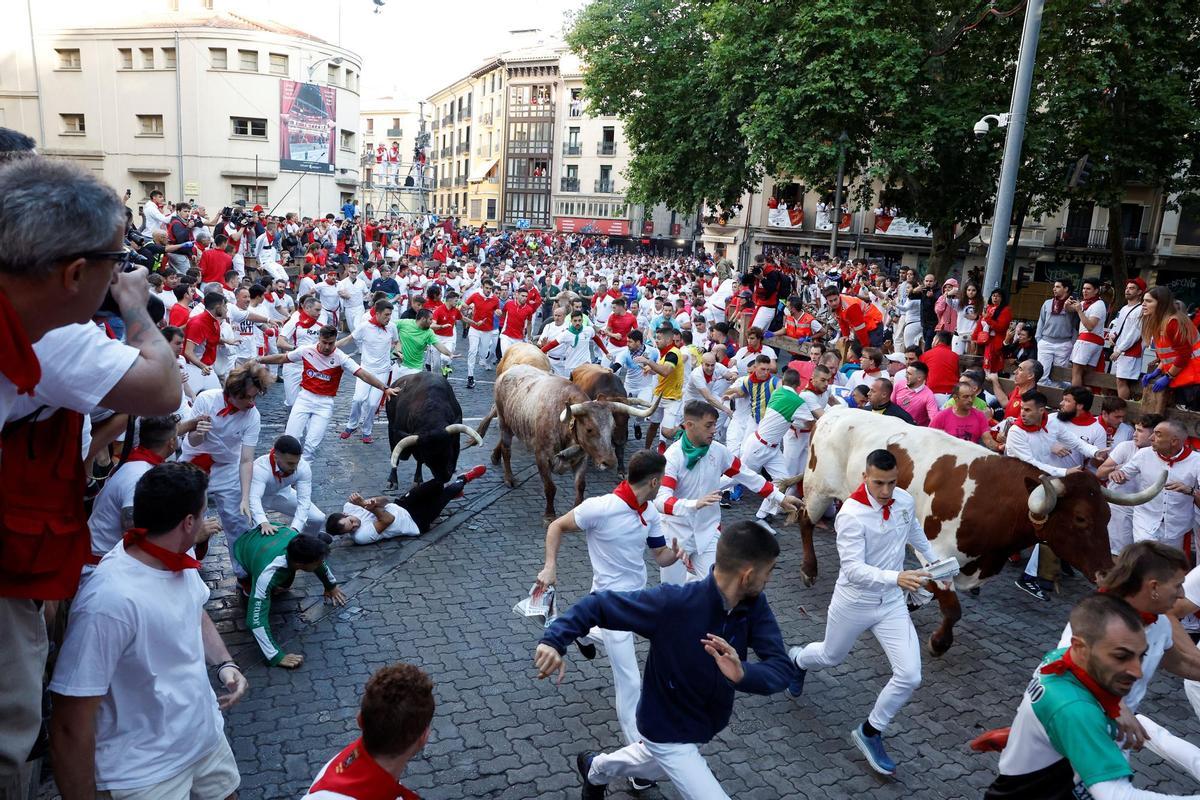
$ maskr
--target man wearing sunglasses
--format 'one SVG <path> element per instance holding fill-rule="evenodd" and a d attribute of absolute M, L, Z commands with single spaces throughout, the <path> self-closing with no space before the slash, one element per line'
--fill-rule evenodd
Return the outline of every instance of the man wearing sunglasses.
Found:
<path fill-rule="evenodd" d="M 149 289 L 144 268 L 121 273 L 126 210 L 116 192 L 71 162 L 44 160 L 33 154 L 0 167 L 0 417 L 5 442 L 0 459 L 0 541 L 10 538 L 5 521 L 20 517 L 28 531 L 43 532 L 43 540 L 29 550 L 37 559 L 8 553 L 0 567 L 0 630 L 5 631 L 5 646 L 0 649 L 0 709 L 0 796 L 22 796 L 30 778 L 26 761 L 41 723 L 41 685 L 48 646 L 41 604 L 70 597 L 75 591 L 90 538 L 81 500 L 85 486 L 81 460 L 82 416 L 100 405 L 116 412 L 140 415 L 169 415 L 179 404 L 181 383 L 171 350 L 146 311 Z M 108 296 L 126 324 L 126 343 L 107 338 L 90 320 Z M 0 150 L 11 151 L 4 137 L 13 133 L 0 128 Z"/>

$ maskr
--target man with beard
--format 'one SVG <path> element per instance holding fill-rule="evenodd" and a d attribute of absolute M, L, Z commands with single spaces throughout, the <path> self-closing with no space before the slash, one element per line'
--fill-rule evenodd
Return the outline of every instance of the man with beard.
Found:
<path fill-rule="evenodd" d="M 1090 411 L 1094 398 L 1092 391 L 1082 386 L 1072 386 L 1064 391 L 1058 413 L 1050 417 L 1046 425 L 1052 434 L 1067 433 L 1069 437 L 1080 442 L 1078 447 L 1070 448 L 1060 444 L 1051 449 L 1056 460 L 1051 462 L 1068 469 L 1079 466 L 1090 466 L 1090 459 L 1099 458 L 1101 462 L 1107 457 L 1107 434 L 1099 420 Z"/>

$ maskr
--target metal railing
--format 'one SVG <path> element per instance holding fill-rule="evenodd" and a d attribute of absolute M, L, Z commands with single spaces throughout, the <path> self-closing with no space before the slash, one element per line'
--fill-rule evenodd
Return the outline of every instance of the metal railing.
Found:
<path fill-rule="evenodd" d="M 401 128 L 388 128 L 386 133 L 387 137 L 392 138 L 401 138 L 403 134 Z"/>
<path fill-rule="evenodd" d="M 547 101 L 548 102 L 530 103 L 519 103 L 510 105 L 508 113 L 510 118 L 515 117 L 546 117 L 553 118 L 555 114 L 555 103 Z"/>
<path fill-rule="evenodd" d="M 572 101 L 569 106 L 568 115 L 571 118 L 580 118 L 584 116 L 583 105 L 581 101 Z"/>
<path fill-rule="evenodd" d="M 472 110 L 471 105 L 468 105 L 459 111 L 459 120 L 465 120 L 471 118 L 472 114 Z"/>
<path fill-rule="evenodd" d="M 1101 250 L 1111 250 L 1110 232 L 1107 228 L 1101 229 L 1092 229 L 1060 228 L 1056 235 L 1055 246 Z M 1139 232 L 1122 236 L 1123 249 L 1128 252 L 1142 252 L 1147 249 L 1148 237 L 1145 233 Z"/>
<path fill-rule="evenodd" d="M 445 188 L 451 186 L 451 178 L 444 177 L 439 179 L 439 183 L 438 184 L 440 188 Z"/>
<path fill-rule="evenodd" d="M 608 142 L 602 141 L 597 144 L 597 155 L 604 156 L 611 156 L 615 155 L 616 149 L 616 142 L 614 141 Z"/>
<path fill-rule="evenodd" d="M 453 186 L 465 186 L 467 180 L 465 175 L 460 175 L 455 177 L 453 181 Z"/>
<path fill-rule="evenodd" d="M 580 180 L 576 177 L 563 177 L 560 181 L 560 191 L 565 192 L 580 192 Z"/>
<path fill-rule="evenodd" d="M 517 176 L 509 175 L 506 179 L 506 186 L 508 189 L 527 190 L 550 190 L 550 178 L 547 176 Z"/>
<path fill-rule="evenodd" d="M 563 148 L 563 155 L 568 157 L 573 156 L 580 156 L 582 152 L 582 145 L 578 143 L 564 143 Z"/>
<path fill-rule="evenodd" d="M 456 146 L 456 154 L 469 154 L 471 149 L 469 141 L 461 142 Z"/>
<path fill-rule="evenodd" d="M 595 181 L 595 187 L 594 191 L 597 193 L 615 193 L 616 191 L 614 181 L 600 179 Z"/>
<path fill-rule="evenodd" d="M 449 157 L 453 151 L 451 147 L 443 147 L 440 151 L 440 157 L 443 158 Z"/>
<path fill-rule="evenodd" d="M 441 119 L 441 124 L 444 126 L 448 125 L 453 124 L 454 120 L 454 114 L 444 115 Z"/>

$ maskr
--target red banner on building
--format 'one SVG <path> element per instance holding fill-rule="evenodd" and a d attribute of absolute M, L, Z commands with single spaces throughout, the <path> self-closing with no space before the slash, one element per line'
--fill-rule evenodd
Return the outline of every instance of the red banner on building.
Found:
<path fill-rule="evenodd" d="M 642 227 L 642 235 L 652 235 L 654 231 L 654 225 L 653 221 L 644 221 Z"/>
<path fill-rule="evenodd" d="M 629 234 L 629 220 L 612 220 L 566 217 L 555 217 L 556 231 L 567 233 L 619 236 L 625 236 Z"/>

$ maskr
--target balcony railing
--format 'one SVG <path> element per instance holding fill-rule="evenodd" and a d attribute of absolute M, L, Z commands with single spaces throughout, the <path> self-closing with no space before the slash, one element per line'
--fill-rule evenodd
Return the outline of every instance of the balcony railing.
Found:
<path fill-rule="evenodd" d="M 453 114 L 450 114 L 442 116 L 441 123 L 444 126 L 448 125 L 453 124 L 454 118 Z"/>
<path fill-rule="evenodd" d="M 447 177 L 439 178 L 439 182 L 438 184 L 440 188 L 445 188 L 451 186 L 451 178 Z"/>
<path fill-rule="evenodd" d="M 431 119 L 431 129 L 435 131 L 440 128 L 440 121 L 436 117 Z"/>
<path fill-rule="evenodd" d="M 563 155 L 568 157 L 573 156 L 580 156 L 582 151 L 582 145 L 578 143 L 564 143 L 563 150 Z"/>
<path fill-rule="evenodd" d="M 548 191 L 550 188 L 550 178 L 546 176 L 534 177 L 536 176 L 519 176 L 509 175 L 506 179 L 506 186 L 508 189 L 525 190 L 537 190 Z"/>
<path fill-rule="evenodd" d="M 499 183 L 499 176 L 495 174 L 489 174 L 486 179 L 487 182 L 497 184 Z"/>
<path fill-rule="evenodd" d="M 1056 246 L 1097 250 L 1111 250 L 1110 232 L 1107 228 L 1101 229 L 1085 229 L 1063 228 L 1058 231 L 1055 241 Z M 1148 241 L 1147 234 L 1139 232 L 1134 234 L 1129 234 L 1122 237 L 1123 249 L 1127 252 L 1143 252 L 1147 249 Z"/>
<path fill-rule="evenodd" d="M 568 112 L 568 116 L 571 118 L 580 118 L 584 116 L 582 101 L 573 100 L 570 104 Z"/>
<path fill-rule="evenodd" d="M 615 141 L 607 142 L 602 141 L 597 144 L 597 155 L 604 156 L 611 156 L 615 155 L 616 149 L 616 145 Z"/>
<path fill-rule="evenodd" d="M 597 193 L 615 193 L 616 191 L 614 181 L 601 179 L 595 181 L 595 187 L 594 191 Z"/>
<path fill-rule="evenodd" d="M 562 177 L 560 183 L 560 191 L 565 192 L 580 192 L 580 182 L 578 177 Z"/>
<path fill-rule="evenodd" d="M 446 158 L 452 155 L 453 151 L 451 147 L 443 147 L 440 151 L 440 158 Z"/>
<path fill-rule="evenodd" d="M 387 128 L 387 137 L 392 138 L 401 138 L 403 134 L 401 128 Z"/>
<path fill-rule="evenodd" d="M 507 144 L 507 152 L 512 155 L 551 155 L 551 149 L 553 145 L 551 141 L 543 140 L 509 140 Z"/>
<path fill-rule="evenodd" d="M 460 120 L 470 119 L 472 115 L 472 110 L 470 105 L 467 105 L 465 108 L 461 109 L 458 116 Z"/>
<path fill-rule="evenodd" d="M 453 185 L 456 186 L 466 186 L 466 175 L 461 175 L 454 178 Z"/>
<path fill-rule="evenodd" d="M 536 103 L 518 103 L 509 106 L 509 117 L 527 118 L 530 117 L 544 117 L 553 118 L 555 114 L 555 103 L 548 101 Z"/>
<path fill-rule="evenodd" d="M 456 147 L 456 154 L 469 154 L 471 148 L 468 140 L 464 142 L 460 142 Z"/>

